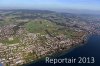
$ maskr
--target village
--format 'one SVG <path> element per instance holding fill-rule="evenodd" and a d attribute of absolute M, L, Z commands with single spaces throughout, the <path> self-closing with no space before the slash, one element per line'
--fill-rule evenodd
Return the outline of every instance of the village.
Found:
<path fill-rule="evenodd" d="M 9 11 L 1 11 L 0 14 L 0 63 L 4 65 L 2 66 L 20 66 L 24 64 L 30 63 L 38 60 L 42 58 L 47 56 L 51 56 L 55 54 L 63 53 L 65 50 L 66 52 L 68 51 L 71 49 L 72 49 L 77 46 L 84 45 L 87 40 L 88 36 L 88 35 L 92 34 L 96 34 L 100 35 L 99 26 L 100 28 L 100 23 L 94 23 L 94 22 L 91 17 L 90 19 L 89 17 L 88 22 L 84 21 L 82 18 L 84 18 L 84 16 L 81 18 L 80 17 L 75 15 L 69 14 L 58 13 L 50 11 L 43 11 L 33 10 L 28 11 L 22 10 L 16 11 L 10 10 L 12 11 L 7 10 Z M 97 22 L 97 17 L 96 20 Z"/>
<path fill-rule="evenodd" d="M 84 44 L 84 39 L 86 34 L 83 32 L 78 32 L 80 33 L 80 37 L 78 34 L 77 39 L 75 37 L 74 39 L 66 38 L 64 34 L 56 36 L 57 37 L 51 37 L 51 36 L 47 34 L 48 35 L 42 35 L 39 33 L 29 33 L 23 28 L 19 28 L 16 32 L 16 34 L 14 34 L 14 30 L 12 29 L 17 25 L 8 25 L 3 27 L 0 30 L 0 37 L 1 35 L 0 39 L 1 43 L 0 41 L 0 62 L 5 66 L 9 65 L 7 66 L 15 66 L 27 63 L 33 61 L 34 61 L 41 58 L 41 57 L 45 57 L 45 56 L 49 55 L 49 56 L 57 52 L 63 51 L 64 50 L 68 50 L 74 46 L 75 45 L 79 44 L 83 42 Z M 15 38 L 17 37 L 18 39 Z M 7 41 L 4 41 L 5 40 Z M 10 44 L 11 43 L 13 44 Z"/>

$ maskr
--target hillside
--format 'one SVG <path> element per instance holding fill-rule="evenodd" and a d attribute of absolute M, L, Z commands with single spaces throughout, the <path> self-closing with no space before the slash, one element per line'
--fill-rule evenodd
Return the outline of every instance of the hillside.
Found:
<path fill-rule="evenodd" d="M 92 26 L 93 23 L 91 23 L 90 19 L 89 19 L 85 21 L 86 18 L 83 19 L 83 16 L 81 16 L 79 17 L 78 15 L 66 13 L 60 13 L 51 11 L 31 10 L 8 10 L 4 11 L 1 11 L 0 14 L 0 34 L 0 58 L 1 62 L 8 66 L 18 66 L 32 62 L 40 59 L 47 56 L 50 56 L 56 53 L 62 52 L 65 50 L 67 51 L 71 49 L 75 46 L 76 46 L 80 45 L 86 41 L 86 38 L 87 34 L 92 33 L 94 29 L 96 33 L 95 27 L 96 28 L 100 28 L 97 26 Z M 94 25 L 98 25 L 100 24 L 96 24 Z M 10 63 L 11 62 L 13 63 Z"/>

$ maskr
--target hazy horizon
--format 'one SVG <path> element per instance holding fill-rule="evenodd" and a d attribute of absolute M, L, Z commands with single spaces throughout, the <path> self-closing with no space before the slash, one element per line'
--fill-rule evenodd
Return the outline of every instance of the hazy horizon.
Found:
<path fill-rule="evenodd" d="M 100 1 L 100 0 L 0 0 L 0 9 L 30 9 L 45 10 L 51 10 L 58 11 L 56 10 L 64 12 L 70 12 L 75 13 L 73 12 L 78 13 L 82 13 L 80 12 L 85 13 L 94 13 L 99 14 L 100 12 L 99 13 L 100 9 L 100 3 L 99 5 Z"/>

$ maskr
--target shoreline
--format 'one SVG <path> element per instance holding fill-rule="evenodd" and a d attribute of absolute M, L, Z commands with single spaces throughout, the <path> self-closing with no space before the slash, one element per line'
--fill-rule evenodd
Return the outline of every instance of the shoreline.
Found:
<path fill-rule="evenodd" d="M 22 66 L 27 66 L 28 65 L 37 63 L 43 61 L 45 62 L 45 57 L 49 57 L 54 58 L 55 57 L 59 57 L 66 54 L 67 53 L 71 52 L 72 51 L 76 48 L 78 48 L 85 45 L 86 44 L 88 40 L 91 35 L 89 35 L 85 36 L 85 37 L 80 43 L 76 44 L 75 44 L 71 47 L 67 49 L 61 50 L 60 50 L 57 52 L 50 55 L 49 55 L 42 57 L 41 58 L 29 63 L 21 65 Z"/>

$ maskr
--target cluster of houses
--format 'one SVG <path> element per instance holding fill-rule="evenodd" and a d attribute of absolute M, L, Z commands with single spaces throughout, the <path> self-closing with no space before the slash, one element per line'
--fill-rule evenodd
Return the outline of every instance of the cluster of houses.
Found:
<path fill-rule="evenodd" d="M 80 34 L 76 40 L 74 39 L 66 38 L 64 34 L 59 35 L 57 36 L 51 37 L 51 36 L 47 34 L 48 35 L 42 35 L 39 33 L 27 33 L 26 31 L 26 34 L 22 34 L 21 33 L 23 33 L 23 30 L 20 29 L 18 32 L 19 32 L 19 34 L 21 34 L 20 39 L 21 41 L 20 43 L 8 45 L 3 45 L 1 42 L 0 45 L 0 55 L 1 53 L 0 58 L 1 56 L 0 62 L 1 62 L 6 65 L 7 64 L 11 66 L 17 66 L 18 64 L 22 64 L 27 63 L 26 61 L 28 60 L 33 61 L 40 58 L 45 56 L 47 55 L 51 55 L 59 51 L 62 51 L 66 49 L 68 50 L 68 49 L 73 47 L 73 44 L 77 45 L 78 44 L 82 41 L 83 41 L 83 38 L 80 38 L 85 35 L 83 32 L 81 33 Z M 0 40 L 8 39 L 10 41 L 11 39 L 12 41 L 15 35 L 14 34 L 13 26 L 14 27 L 17 25 L 7 25 L 9 26 L 5 26 L 1 28 L 0 29 Z M 28 54 L 30 53 L 33 54 L 31 58 Z M 27 59 L 24 58 L 29 58 Z M 33 60 L 32 58 L 33 56 Z"/>
<path fill-rule="evenodd" d="M 8 26 L 4 26 L 0 28 L 0 40 L 9 39 L 9 40 L 13 40 L 14 31 L 13 28 L 15 25 L 6 25 Z"/>

